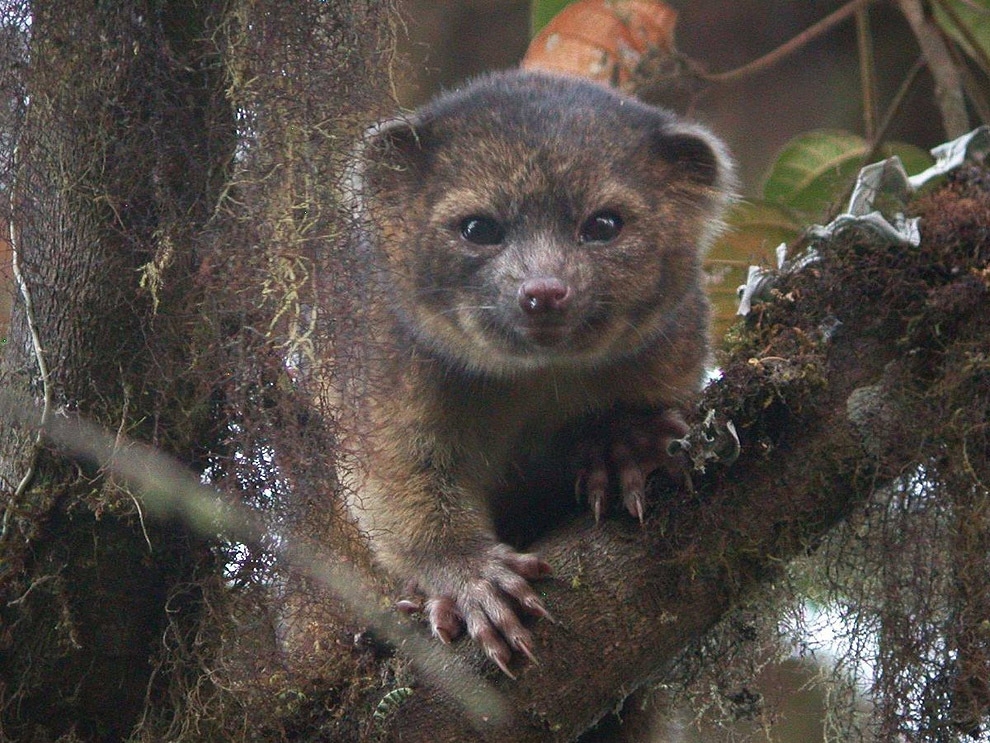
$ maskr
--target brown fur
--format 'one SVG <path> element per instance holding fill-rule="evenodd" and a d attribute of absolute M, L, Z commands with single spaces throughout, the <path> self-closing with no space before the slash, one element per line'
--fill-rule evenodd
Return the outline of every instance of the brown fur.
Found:
<path fill-rule="evenodd" d="M 641 478 L 663 463 L 662 442 L 681 431 L 675 410 L 687 404 L 699 388 L 708 351 L 708 306 L 700 281 L 700 256 L 718 229 L 732 174 L 721 144 L 707 131 L 591 83 L 532 73 L 510 72 L 489 76 L 433 102 L 406 119 L 389 121 L 370 132 L 354 174 L 359 262 L 367 270 L 360 307 L 363 358 L 352 362 L 343 408 L 352 438 L 344 442 L 350 505 L 381 563 L 398 578 L 411 580 L 424 595 L 434 633 L 449 641 L 464 624 L 503 670 L 513 649 L 530 654 L 530 640 L 516 613 L 547 614 L 528 582 L 550 571 L 539 557 L 514 552 L 495 531 L 501 512 L 523 513 L 535 509 L 523 488 L 531 463 L 579 456 L 579 485 L 598 512 L 607 499 L 603 484 L 611 476 L 629 511 L 642 517 Z M 485 245 L 467 238 L 463 229 L 473 216 L 495 221 L 501 240 Z M 595 216 L 621 222 L 617 234 L 594 241 Z"/>

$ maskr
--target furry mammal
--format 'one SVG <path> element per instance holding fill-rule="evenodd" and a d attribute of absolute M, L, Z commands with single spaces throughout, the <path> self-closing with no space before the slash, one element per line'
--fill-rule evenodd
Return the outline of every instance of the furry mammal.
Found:
<path fill-rule="evenodd" d="M 343 409 L 353 438 L 344 444 L 350 509 L 368 535 L 376 557 L 395 577 L 411 581 L 427 598 L 425 609 L 434 634 L 447 643 L 465 628 L 504 672 L 514 649 L 532 658 L 531 637 L 517 613 L 550 616 L 529 583 L 551 572 L 537 555 L 517 552 L 500 538 L 495 525 L 504 508 L 530 509 L 513 484 L 528 462 L 562 439 L 580 456 L 576 488 L 599 516 L 615 490 L 631 514 L 642 519 L 644 478 L 666 460 L 665 443 L 685 429 L 677 412 L 699 389 L 708 348 L 709 309 L 700 282 L 700 256 L 718 230 L 731 181 L 731 167 L 722 145 L 706 130 L 593 83 L 537 73 L 509 72 L 490 75 L 435 100 L 407 118 L 388 121 L 369 132 L 355 175 L 358 262 L 367 273 L 360 310 L 361 357 L 349 361 Z"/>

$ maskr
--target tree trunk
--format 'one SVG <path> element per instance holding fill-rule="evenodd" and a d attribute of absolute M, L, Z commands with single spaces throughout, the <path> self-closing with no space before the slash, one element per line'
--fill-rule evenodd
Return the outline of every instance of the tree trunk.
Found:
<path fill-rule="evenodd" d="M 83 416 L 113 431 L 153 443 L 194 464 L 214 429 L 209 403 L 211 363 L 192 345 L 208 331 L 193 312 L 200 299 L 195 282 L 200 235 L 224 184 L 235 141 L 233 113 L 223 96 L 223 76 L 208 36 L 224 3 L 84 3 L 32 2 L 30 61 L 23 78 L 28 101 L 12 171 L 6 174 L 17 263 L 22 282 L 0 371 L 4 387 L 29 393 L 37 403 L 37 416 Z M 3 731 L 24 740 L 73 733 L 84 739 L 120 740 L 133 728 L 152 688 L 152 662 L 166 625 L 166 601 L 176 583 L 189 580 L 201 559 L 182 525 L 144 522 L 133 498 L 106 473 L 36 445 L 32 430 L 5 425 L 0 436 L 0 466 L 6 495 L 1 542 L 4 566 L 1 582 Z M 170 604 L 171 612 L 193 607 L 191 601 Z"/>
<path fill-rule="evenodd" d="M 303 419 L 314 416 L 294 404 L 284 362 L 307 349 L 301 293 L 311 279 L 313 244 L 331 245 L 341 220 L 333 191 L 355 134 L 383 106 L 392 18 L 387 0 L 348 3 L 160 2 L 81 3 L 60 1 L 12 5 L 4 32 L 25 40 L 29 52 L 0 59 L 0 88 L 15 115 L 0 140 L 3 216 L 13 227 L 14 244 L 2 248 L 15 270 L 13 317 L 0 362 L 0 393 L 19 393 L 0 400 L 0 481 L 4 497 L 0 537 L 0 738 L 119 740 L 134 734 L 149 739 L 227 740 L 255 705 L 250 693 L 226 693 L 255 679 L 255 657 L 271 653 L 272 585 L 264 551 L 216 539 L 223 526 L 149 517 L 135 495 L 143 483 L 117 477 L 111 462 L 65 456 L 34 432 L 54 420 L 82 418 L 115 433 L 118 456 L 136 441 L 147 442 L 279 521 L 290 517 L 287 499 L 271 504 L 283 484 L 263 462 L 276 440 L 326 460 L 326 443 Z M 316 464 L 284 475 L 313 500 L 325 505 L 327 469 Z M 25 395 L 35 404 L 29 415 L 15 401 Z M 229 660 L 234 678 L 218 685 Z M 309 522 L 323 524 L 324 507 Z M 264 689 L 263 701 L 281 703 Z"/>

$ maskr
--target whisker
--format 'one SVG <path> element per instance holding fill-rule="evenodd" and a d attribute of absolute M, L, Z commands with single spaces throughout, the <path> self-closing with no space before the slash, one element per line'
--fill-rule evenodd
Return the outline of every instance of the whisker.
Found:
<path fill-rule="evenodd" d="M 434 312 L 434 316 L 440 315 L 455 314 L 464 311 L 493 311 L 497 309 L 497 305 L 459 305 Z"/>

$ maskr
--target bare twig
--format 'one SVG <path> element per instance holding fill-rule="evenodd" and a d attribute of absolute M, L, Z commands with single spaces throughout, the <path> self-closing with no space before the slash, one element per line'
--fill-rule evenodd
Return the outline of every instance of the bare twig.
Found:
<path fill-rule="evenodd" d="M 705 73 L 700 71 L 696 73 L 705 81 L 719 83 L 727 83 L 756 74 L 777 64 L 790 55 L 796 52 L 811 41 L 827 32 L 868 5 L 873 0 L 852 0 L 841 8 L 814 24 L 773 51 L 741 67 L 721 73 Z"/>
<path fill-rule="evenodd" d="M 921 0 L 898 0 L 898 6 L 910 25 L 924 56 L 935 82 L 935 97 L 941 112 L 943 127 L 948 138 L 952 139 L 963 135 L 971 128 L 966 109 L 960 73 L 952 59 L 948 49 L 936 26 L 926 15 Z"/>
<path fill-rule="evenodd" d="M 62 578 L 62 572 L 65 566 L 64 565 L 55 573 L 42 576 L 33 580 L 24 593 L 17 598 L 7 602 L 7 606 L 11 607 L 23 604 L 31 593 L 37 588 L 47 583 L 57 581 Z"/>
<path fill-rule="evenodd" d="M 909 70 L 895 94 L 877 127 L 874 135 L 870 140 L 870 147 L 863 160 L 864 165 L 874 160 L 881 146 L 894 119 L 900 110 L 907 95 L 917 79 L 921 71 L 925 66 L 925 60 L 922 54 L 915 62 Z"/>
<path fill-rule="evenodd" d="M 964 92 L 973 106 L 980 120 L 985 123 L 990 123 L 990 101 L 985 90 L 985 85 L 977 79 L 967 65 L 965 57 L 965 51 L 946 34 L 943 35 L 950 55 L 961 77 Z M 949 13 L 950 18 L 960 31 L 967 42 L 973 49 L 977 63 L 982 66 L 987 65 L 983 69 L 990 75 L 990 60 L 969 31 L 962 23 L 957 14 L 946 4 L 939 5 Z"/>
<path fill-rule="evenodd" d="M 872 36 L 870 28 L 869 11 L 867 6 L 858 9 L 856 13 L 856 26 L 864 125 L 864 134 L 867 139 L 872 141 L 876 138 L 877 116 L 876 76 Z"/>
<path fill-rule="evenodd" d="M 43 390 L 43 405 L 39 429 L 29 463 L 25 472 L 4 512 L 2 524 L 0 528 L 0 542 L 6 537 L 9 521 L 14 505 L 28 488 L 36 472 L 37 462 L 43 443 L 43 430 L 50 420 L 52 396 L 51 381 L 36 321 L 31 293 L 21 268 L 21 250 L 15 216 L 18 196 L 19 154 L 19 145 L 15 145 L 12 152 L 14 179 L 9 191 L 10 218 L 9 223 L 9 241 L 11 249 L 13 274 L 24 303 L 24 315 L 30 334 Z"/>
<path fill-rule="evenodd" d="M 984 123 L 990 123 L 990 101 L 985 90 L 984 83 L 978 79 L 965 65 L 960 65 L 960 72 L 962 79 L 964 89 L 969 100 L 973 106 L 980 121 Z M 956 50 L 954 54 L 960 54 Z"/>

